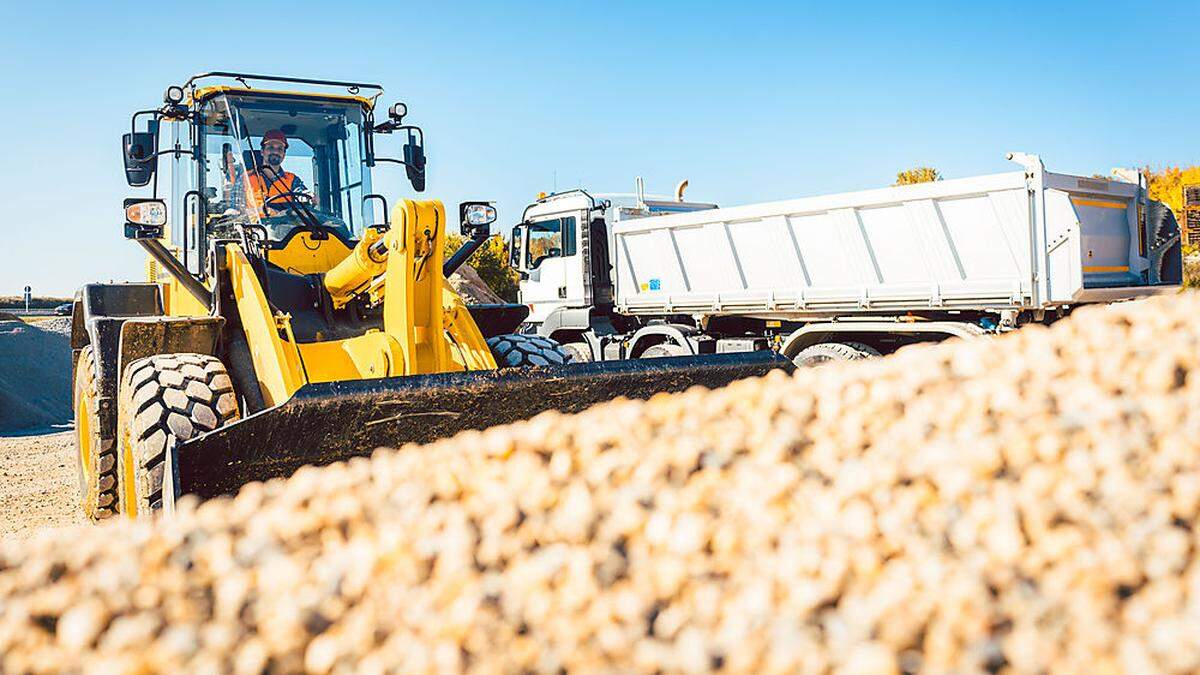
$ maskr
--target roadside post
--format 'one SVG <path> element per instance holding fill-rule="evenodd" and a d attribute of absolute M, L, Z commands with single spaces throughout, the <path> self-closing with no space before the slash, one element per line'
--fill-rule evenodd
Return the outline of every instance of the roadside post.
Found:
<path fill-rule="evenodd" d="M 28 314 L 30 310 L 31 292 L 31 288 L 28 284 L 24 288 L 24 297 L 25 313 Z"/>

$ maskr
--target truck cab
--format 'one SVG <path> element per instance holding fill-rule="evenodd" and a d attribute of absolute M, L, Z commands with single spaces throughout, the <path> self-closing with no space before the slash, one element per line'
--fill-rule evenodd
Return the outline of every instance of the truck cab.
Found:
<path fill-rule="evenodd" d="M 525 209 L 521 222 L 512 229 L 510 264 L 521 276 L 519 301 L 531 309 L 526 325 L 547 336 L 561 328 L 586 320 L 589 311 L 595 308 L 603 312 L 613 304 L 611 242 L 611 225 L 622 220 L 718 208 L 715 204 L 683 201 L 680 194 L 677 199 L 656 195 L 646 195 L 639 190 L 638 194 L 598 193 L 594 195 L 582 190 L 540 195 L 536 201 Z M 572 319 L 568 315 L 582 315 Z"/>

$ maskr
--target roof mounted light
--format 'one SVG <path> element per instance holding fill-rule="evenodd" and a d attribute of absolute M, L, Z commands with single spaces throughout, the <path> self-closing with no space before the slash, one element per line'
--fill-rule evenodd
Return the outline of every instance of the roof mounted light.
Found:
<path fill-rule="evenodd" d="M 182 87 L 178 86 L 169 86 L 164 93 L 164 102 L 171 105 L 178 105 L 184 100 L 184 91 Z"/>
<path fill-rule="evenodd" d="M 407 105 L 401 102 L 397 102 L 390 106 L 388 110 L 389 118 L 399 123 L 407 113 Z"/>

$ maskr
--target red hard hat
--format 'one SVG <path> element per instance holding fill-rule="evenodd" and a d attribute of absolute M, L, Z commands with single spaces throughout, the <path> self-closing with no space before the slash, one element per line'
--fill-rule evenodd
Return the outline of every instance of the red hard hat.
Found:
<path fill-rule="evenodd" d="M 282 143 L 286 149 L 288 146 L 287 138 L 282 131 L 273 129 L 268 131 L 264 134 L 260 145 L 265 146 L 265 143 L 269 141 L 277 141 Z"/>

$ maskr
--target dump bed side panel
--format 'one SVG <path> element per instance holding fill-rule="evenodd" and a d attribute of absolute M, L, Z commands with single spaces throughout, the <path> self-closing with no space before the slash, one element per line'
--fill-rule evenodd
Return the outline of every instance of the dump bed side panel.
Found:
<path fill-rule="evenodd" d="M 700 312 L 763 312 L 785 315 L 835 311 L 846 312 L 943 307 L 1021 307 L 1031 295 L 1030 201 L 1023 172 L 976 178 L 643 219 L 619 223 L 614 228 L 617 308 L 622 312 L 637 314 Z"/>

